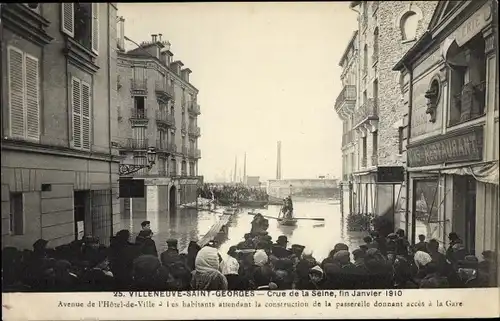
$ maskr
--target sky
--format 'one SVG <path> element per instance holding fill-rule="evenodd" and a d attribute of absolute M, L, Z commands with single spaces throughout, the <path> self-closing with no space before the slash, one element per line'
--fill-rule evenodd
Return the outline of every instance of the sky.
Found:
<path fill-rule="evenodd" d="M 339 61 L 357 24 L 356 13 L 348 8 L 349 2 L 273 3 L 220 3 L 118 3 L 118 15 L 125 18 L 125 35 L 135 42 L 149 41 L 152 34 L 163 34 L 163 40 L 170 41 L 175 60 L 180 60 L 191 70 L 190 81 L 199 90 L 198 101 L 202 113 L 197 121 L 202 135 L 197 143 L 202 155 L 197 171 L 208 181 L 229 179 L 237 157 L 239 176 L 243 169 L 243 159 L 246 152 L 246 175 L 260 176 L 261 180 L 274 179 L 276 175 L 277 141 L 281 141 L 282 178 L 316 178 L 322 174 L 340 178 L 342 170 L 342 156 L 341 149 L 342 123 L 334 109 L 334 102 L 341 89 Z M 135 45 L 128 43 L 126 49 L 133 49 Z"/>

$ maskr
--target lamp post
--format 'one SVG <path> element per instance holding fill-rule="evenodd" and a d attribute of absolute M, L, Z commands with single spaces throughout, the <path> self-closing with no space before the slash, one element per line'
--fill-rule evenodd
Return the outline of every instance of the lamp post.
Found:
<path fill-rule="evenodd" d="M 127 175 L 132 174 L 140 170 L 145 168 L 149 171 L 155 163 L 156 159 L 156 149 L 153 147 L 149 147 L 147 153 L 147 159 L 148 163 L 147 165 L 125 164 L 120 164 L 119 167 L 119 175 Z"/>

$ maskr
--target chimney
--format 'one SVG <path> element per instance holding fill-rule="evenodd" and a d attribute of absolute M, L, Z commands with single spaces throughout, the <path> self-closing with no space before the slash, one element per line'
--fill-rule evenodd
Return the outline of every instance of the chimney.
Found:
<path fill-rule="evenodd" d="M 151 35 L 152 39 L 152 43 L 155 43 L 157 38 L 157 35 L 155 34 L 153 34 Z"/>
<path fill-rule="evenodd" d="M 162 34 L 158 34 L 158 41 L 161 42 L 162 40 Z"/>
<path fill-rule="evenodd" d="M 118 27 L 118 48 L 121 50 L 125 51 L 125 46 L 124 25 L 125 19 L 121 16 L 120 18 L 119 16 Z"/>

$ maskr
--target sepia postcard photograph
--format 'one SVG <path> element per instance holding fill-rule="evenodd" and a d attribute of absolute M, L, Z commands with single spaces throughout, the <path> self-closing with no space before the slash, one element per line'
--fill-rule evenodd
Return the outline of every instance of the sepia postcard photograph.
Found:
<path fill-rule="evenodd" d="M 0 3 L 0 19 L 2 320 L 49 320 L 334 319 L 500 317 L 499 107 L 498 0 L 436 1 L 404 1 L 77 3 Z"/>

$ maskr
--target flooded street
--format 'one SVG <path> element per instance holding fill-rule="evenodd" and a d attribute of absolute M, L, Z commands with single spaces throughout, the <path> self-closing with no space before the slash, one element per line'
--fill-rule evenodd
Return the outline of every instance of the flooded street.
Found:
<path fill-rule="evenodd" d="M 357 248 L 362 241 L 364 234 L 345 231 L 345 225 L 342 221 L 339 204 L 335 204 L 328 200 L 298 200 L 294 200 L 294 211 L 297 218 L 324 218 L 324 221 L 300 220 L 296 227 L 280 226 L 274 219 L 269 219 L 269 227 L 268 231 L 275 241 L 279 235 L 287 235 L 290 245 L 296 243 L 301 244 L 312 250 L 315 257 L 319 259 L 325 258 L 336 243 L 341 242 L 348 244 L 350 248 Z M 180 252 L 186 250 L 189 241 L 201 239 L 213 224 L 217 222 L 220 214 L 206 211 L 198 211 L 191 209 L 181 209 L 171 215 L 167 212 L 142 213 L 122 214 L 122 228 L 130 230 L 134 237 L 141 229 L 140 223 L 145 220 L 151 221 L 151 227 L 154 233 L 154 239 L 160 252 L 164 250 L 167 239 L 172 238 L 178 239 Z M 253 215 L 247 214 L 251 209 L 242 209 L 230 221 L 229 230 L 227 238 L 220 246 L 220 253 L 224 256 L 230 246 L 242 241 L 244 234 L 250 231 Z M 266 209 L 255 210 L 265 215 L 277 217 L 280 206 L 270 206 Z M 217 212 L 222 212 L 222 208 L 218 208 Z"/>

